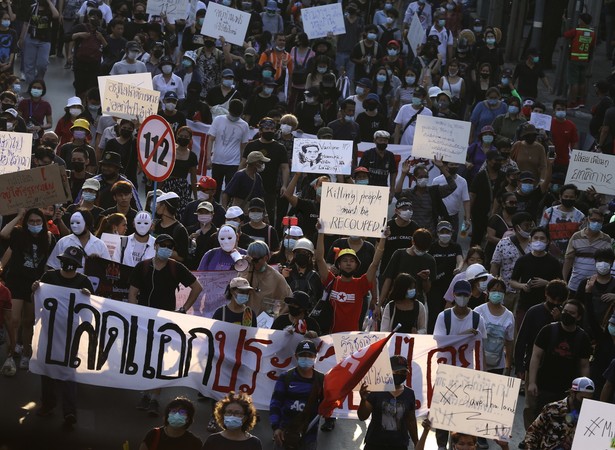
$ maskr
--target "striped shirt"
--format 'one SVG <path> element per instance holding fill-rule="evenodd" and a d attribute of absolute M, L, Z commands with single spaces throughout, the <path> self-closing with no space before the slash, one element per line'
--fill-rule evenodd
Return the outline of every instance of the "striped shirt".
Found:
<path fill-rule="evenodd" d="M 612 248 L 612 239 L 606 234 L 601 231 L 595 239 L 590 240 L 587 234 L 587 229 L 583 229 L 573 234 L 566 249 L 565 258 L 574 258 L 571 275 L 568 286 L 571 290 L 576 291 L 581 281 L 595 274 L 596 273 L 594 253 L 598 250 Z"/>

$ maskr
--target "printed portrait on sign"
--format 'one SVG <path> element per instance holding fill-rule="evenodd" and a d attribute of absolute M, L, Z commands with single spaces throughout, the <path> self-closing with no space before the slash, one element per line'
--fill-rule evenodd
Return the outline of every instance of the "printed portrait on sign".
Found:
<path fill-rule="evenodd" d="M 322 152 L 319 146 L 315 142 L 310 144 L 306 144 L 301 146 L 301 150 L 298 156 L 299 160 L 303 167 L 307 167 L 311 168 L 317 165 L 321 162 L 322 158 Z"/>

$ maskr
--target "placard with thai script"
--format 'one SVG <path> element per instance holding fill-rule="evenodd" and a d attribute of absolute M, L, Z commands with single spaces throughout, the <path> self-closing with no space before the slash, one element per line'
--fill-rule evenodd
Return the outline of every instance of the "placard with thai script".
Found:
<path fill-rule="evenodd" d="M 342 3 L 334 3 L 325 5 L 301 9 L 301 15 L 304 31 L 307 35 L 309 39 L 313 39 L 325 37 L 330 33 L 334 35 L 340 35 L 346 33 Z"/>
<path fill-rule="evenodd" d="M 228 42 L 239 46 L 243 46 L 251 15 L 247 13 L 234 8 L 227 7 L 214 2 L 209 2 L 201 31 L 201 35 L 209 36 L 217 39 L 221 36 Z"/>
<path fill-rule="evenodd" d="M 32 133 L 24 133 L 0 131 L 0 174 L 3 174 L 31 169 L 31 157 L 33 152 L 32 145 Z"/>
<path fill-rule="evenodd" d="M 341 140 L 326 140 L 295 138 L 293 142 L 293 151 L 292 166 L 294 171 L 305 173 L 334 174 L 343 174 L 347 175 L 351 174 L 353 155 L 353 142 Z"/>
<path fill-rule="evenodd" d="M 416 158 L 421 157 L 432 159 L 436 158 L 438 159 L 443 158 L 445 162 L 465 163 L 471 124 L 470 122 L 423 115 L 422 114 L 417 117 L 413 144 L 412 149 L 412 156 Z"/>
<path fill-rule="evenodd" d="M 565 181 L 566 184 L 572 183 L 582 190 L 586 190 L 591 186 L 599 193 L 609 195 L 615 195 L 615 156 L 599 153 L 589 152 L 581 150 L 573 150 L 570 155 L 570 159 Z"/>

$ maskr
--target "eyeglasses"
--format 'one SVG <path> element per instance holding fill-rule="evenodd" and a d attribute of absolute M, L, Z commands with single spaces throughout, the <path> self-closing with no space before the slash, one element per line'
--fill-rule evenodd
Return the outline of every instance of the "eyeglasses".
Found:
<path fill-rule="evenodd" d="M 224 416 L 244 417 L 244 412 L 242 411 L 235 411 L 227 410 L 224 412 Z"/>

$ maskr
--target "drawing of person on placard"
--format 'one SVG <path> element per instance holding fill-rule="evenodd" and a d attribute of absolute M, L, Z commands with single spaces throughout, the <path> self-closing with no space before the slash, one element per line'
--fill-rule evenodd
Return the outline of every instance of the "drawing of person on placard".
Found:
<path fill-rule="evenodd" d="M 313 168 L 321 162 L 322 158 L 322 151 L 317 143 L 309 143 L 301 146 L 301 150 L 298 156 L 299 161 L 304 169 L 307 168 Z"/>

